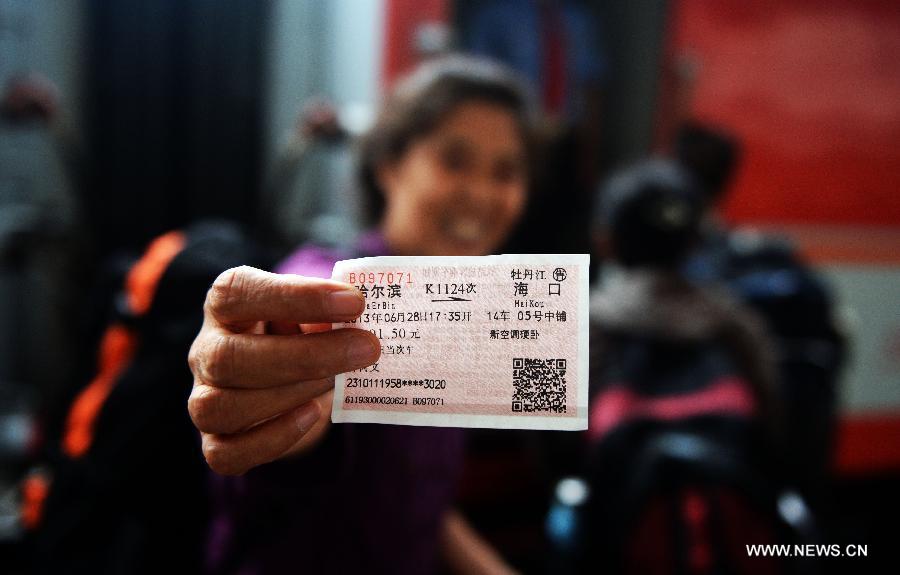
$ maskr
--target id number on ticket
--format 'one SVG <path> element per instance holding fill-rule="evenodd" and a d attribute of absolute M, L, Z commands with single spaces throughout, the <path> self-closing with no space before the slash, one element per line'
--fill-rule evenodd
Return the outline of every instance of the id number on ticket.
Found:
<path fill-rule="evenodd" d="M 371 257 L 336 262 L 332 278 L 355 286 L 366 297 L 365 311 L 356 321 L 334 326 L 365 329 L 377 335 L 381 344 L 381 359 L 372 366 L 336 376 L 332 421 L 463 427 L 577 430 L 587 429 L 588 379 L 588 305 L 589 255 L 534 255 L 530 254 L 471 257 Z"/>

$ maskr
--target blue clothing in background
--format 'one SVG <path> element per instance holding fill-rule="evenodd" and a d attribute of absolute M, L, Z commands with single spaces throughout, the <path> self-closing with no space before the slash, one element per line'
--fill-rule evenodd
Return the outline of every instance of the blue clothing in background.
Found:
<path fill-rule="evenodd" d="M 564 64 L 564 94 L 565 106 L 563 115 L 570 120 L 578 117 L 583 111 L 579 93 L 580 89 L 589 84 L 602 84 L 607 73 L 608 63 L 599 41 L 595 15 L 580 3 L 568 1 L 544 2 L 537 0 L 494 0 L 477 4 L 466 27 L 465 49 L 472 54 L 495 59 L 511 67 L 524 76 L 535 89 L 541 89 L 545 80 L 547 58 L 546 33 L 549 15 L 558 17 Z"/>

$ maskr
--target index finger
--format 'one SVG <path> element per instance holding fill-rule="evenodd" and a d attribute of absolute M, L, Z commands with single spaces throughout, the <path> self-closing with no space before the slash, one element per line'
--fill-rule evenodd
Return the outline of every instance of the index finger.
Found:
<path fill-rule="evenodd" d="M 331 280 L 288 274 L 275 274 L 247 266 L 228 269 L 218 276 L 207 294 L 205 307 L 212 317 L 224 324 L 251 321 L 278 321 L 300 323 L 329 323 L 349 321 L 359 316 L 364 309 L 365 301 L 361 293 L 348 284 Z"/>

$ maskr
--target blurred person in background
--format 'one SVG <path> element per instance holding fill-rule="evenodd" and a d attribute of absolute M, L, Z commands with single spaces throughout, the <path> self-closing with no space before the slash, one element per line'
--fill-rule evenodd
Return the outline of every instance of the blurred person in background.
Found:
<path fill-rule="evenodd" d="M 336 260 L 370 255 L 481 255 L 491 253 L 510 235 L 526 204 L 529 179 L 530 109 L 518 83 L 508 70 L 486 61 L 453 57 L 430 62 L 397 84 L 360 147 L 360 184 L 369 197 L 374 227 L 352 250 L 340 252 L 307 245 L 288 257 L 273 274 L 249 268 L 232 269 L 218 277 L 207 297 L 204 326 L 191 348 L 190 363 L 196 379 L 188 410 L 202 434 L 203 453 L 214 472 L 214 515 L 210 533 L 209 568 L 214 572 L 278 572 L 297 569 L 430 574 L 444 566 L 459 572 L 506 572 L 509 568 L 452 507 L 463 450 L 462 429 L 356 424 L 330 425 L 329 416 L 335 374 L 365 367 L 379 359 L 379 341 L 365 330 L 331 330 L 331 323 L 351 320 L 363 312 L 364 300 L 356 288 L 327 279 Z M 353 541 L 353 551 L 342 550 L 345 541 Z"/>
<path fill-rule="evenodd" d="M 741 160 L 741 146 L 735 137 L 721 128 L 690 121 L 683 124 L 677 132 L 674 154 L 677 162 L 694 177 L 700 186 L 704 215 L 697 248 L 685 262 L 683 270 L 690 280 L 702 285 L 720 284 L 734 297 L 756 312 L 764 322 L 772 340 L 779 392 L 784 403 L 786 464 L 795 486 L 813 503 L 821 504 L 828 491 L 830 462 L 836 419 L 838 381 L 846 352 L 845 334 L 837 320 L 833 295 L 823 279 L 801 257 L 787 241 L 747 228 L 732 229 L 718 214 L 718 208 L 726 199 Z"/>
<path fill-rule="evenodd" d="M 52 80 L 39 71 L 11 75 L 0 93 L 0 129 L 5 137 L 16 131 L 19 136 L 33 135 L 37 139 L 10 138 L 4 151 L 6 163 L 0 164 L 5 187 L 11 180 L 13 190 L 21 184 L 23 192 L 2 196 L 4 216 L 0 222 L 0 268 L 34 278 L 32 288 L 37 305 L 32 309 L 31 321 L 13 321 L 22 331 L 19 335 L 24 371 L 19 377 L 35 381 L 47 397 L 58 394 L 73 383 L 67 374 L 84 368 L 77 359 L 84 350 L 68 344 L 80 337 L 81 310 L 88 288 L 86 281 L 72 281 L 72 277 L 91 269 L 92 236 L 85 202 L 86 180 L 85 149 L 67 106 L 72 94 L 63 94 Z M 16 162 L 25 167 L 29 151 L 47 150 L 42 176 L 48 178 L 34 190 L 28 189 L 34 182 L 11 165 Z M 64 369 L 47 370 L 48 360 Z M 53 342 L 53 351 L 47 351 L 47 342 Z M 8 153 L 22 147 L 19 155 Z"/>
<path fill-rule="evenodd" d="M 286 251 L 293 249 L 297 243 L 294 239 L 298 236 L 304 241 L 312 240 L 323 241 L 316 233 L 316 214 L 323 209 L 316 202 L 313 187 L 322 184 L 314 178 L 304 177 L 314 162 L 327 164 L 328 160 L 315 152 L 321 151 L 345 154 L 352 143 L 349 132 L 333 104 L 325 99 L 311 99 L 303 104 L 292 127 L 284 137 L 276 156 L 268 169 L 263 183 L 262 204 L 260 208 L 260 221 L 265 222 L 261 229 L 271 244 Z M 299 233 L 289 231 L 298 222 L 311 222 Z M 294 195 L 302 201 L 294 202 Z"/>
<path fill-rule="evenodd" d="M 75 192 L 82 193 L 81 187 L 84 183 L 85 173 L 84 144 L 79 138 L 72 126 L 72 120 L 58 88 L 52 80 L 37 71 L 12 77 L 7 83 L 0 99 L 0 118 L 13 125 L 26 125 L 30 123 L 41 123 L 49 129 L 68 176 L 76 187 Z"/>
<path fill-rule="evenodd" d="M 570 447 L 575 476 L 561 481 L 546 524 L 554 549 L 554 558 L 565 572 L 708 573 L 771 572 L 772 565 L 765 561 L 747 565 L 744 543 L 777 541 L 780 525 L 776 515 L 777 473 L 782 425 L 771 347 L 759 319 L 723 292 L 689 283 L 679 268 L 699 240 L 704 208 L 700 190 L 692 175 L 670 160 L 648 160 L 614 175 L 602 188 L 595 224 L 603 242 L 599 250 L 610 258 L 609 270 L 591 297 L 591 365 L 589 429 L 581 457 Z"/>
<path fill-rule="evenodd" d="M 781 440 L 782 425 L 773 352 L 765 327 L 756 315 L 716 285 L 696 286 L 685 277 L 680 268 L 700 241 L 704 210 L 702 189 L 691 174 L 671 160 L 656 159 L 646 161 L 613 176 L 603 187 L 594 223 L 605 242 L 599 251 L 609 254 L 614 264 L 599 288 L 592 295 L 591 322 L 601 330 L 591 352 L 598 358 L 597 369 L 601 371 L 608 362 L 604 357 L 602 332 L 628 331 L 667 339 L 705 342 L 722 346 L 751 390 L 768 438 L 774 445 Z"/>

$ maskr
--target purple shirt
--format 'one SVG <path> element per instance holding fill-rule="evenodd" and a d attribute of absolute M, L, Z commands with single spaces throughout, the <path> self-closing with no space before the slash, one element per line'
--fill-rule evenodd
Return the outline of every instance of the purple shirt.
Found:
<path fill-rule="evenodd" d="M 212 474 L 214 515 L 211 527 L 208 563 L 210 572 L 247 574 L 324 572 L 349 573 L 433 573 L 438 571 L 438 538 L 443 517 L 451 504 L 462 462 L 463 434 L 457 429 L 347 423 L 332 425 L 322 443 L 309 454 L 256 467 L 242 477 L 228 478 Z M 301 248 L 279 265 L 278 272 L 330 278 L 333 263 L 339 259 L 388 253 L 382 237 L 372 233 L 361 240 L 354 255 L 312 247 Z"/>

